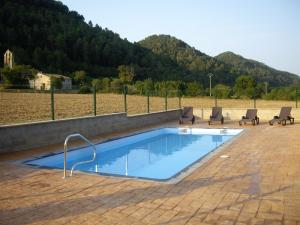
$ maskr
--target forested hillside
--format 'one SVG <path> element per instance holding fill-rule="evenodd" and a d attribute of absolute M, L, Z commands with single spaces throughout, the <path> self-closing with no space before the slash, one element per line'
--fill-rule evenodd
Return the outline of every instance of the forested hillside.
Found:
<path fill-rule="evenodd" d="M 198 80 L 207 80 L 207 74 L 210 72 L 214 74 L 214 77 L 219 83 L 232 84 L 237 77 L 243 75 L 249 75 L 255 78 L 256 82 L 262 82 L 267 81 L 271 86 L 275 87 L 289 85 L 300 81 L 299 76 L 286 72 L 276 70 L 261 63 L 253 60 L 246 59 L 231 52 L 225 52 L 215 57 L 211 57 L 186 44 L 182 41 L 168 35 L 153 35 L 139 42 L 140 45 L 151 50 L 158 55 L 168 56 L 180 65 L 189 70 L 197 77 L 198 75 Z"/>
<path fill-rule="evenodd" d="M 7 49 L 11 49 L 15 56 L 16 63 L 21 64 L 29 64 L 40 70 L 57 73 L 70 73 L 77 70 L 86 70 L 90 76 L 117 76 L 117 66 L 134 64 L 136 73 L 136 79 L 144 79 L 150 77 L 154 79 L 170 79 L 179 78 L 189 71 L 179 68 L 179 66 L 167 57 L 159 57 L 155 55 L 150 51 L 120 38 L 119 35 L 107 29 L 104 29 L 97 25 L 93 26 L 91 22 L 85 23 L 83 17 L 76 12 L 70 10 L 60 2 L 49 0 L 0 0 L 0 50 L 2 54 Z"/>
<path fill-rule="evenodd" d="M 218 60 L 232 66 L 232 73 L 237 74 L 247 74 L 252 76 L 258 81 L 268 81 L 271 86 L 279 86 L 283 84 L 291 84 L 296 81 L 300 81 L 298 76 L 287 72 L 281 71 L 276 70 L 260 62 L 254 60 L 243 58 L 243 57 L 232 52 L 224 52 L 215 57 Z"/>
<path fill-rule="evenodd" d="M 233 73 L 229 73 L 232 66 L 230 66 L 193 48 L 184 42 L 173 37 L 169 35 L 154 35 L 150 36 L 139 42 L 140 45 L 152 51 L 156 54 L 162 56 L 169 57 L 181 66 L 189 70 L 192 75 L 191 79 L 195 79 L 203 83 L 207 83 L 207 73 L 214 73 L 214 79 L 221 83 L 230 84 L 234 83 L 237 74 Z"/>
<path fill-rule="evenodd" d="M 69 75 L 78 70 L 85 70 L 90 77 L 98 78 L 105 77 L 118 77 L 118 65 L 131 65 L 134 69 L 135 75 L 134 80 L 143 80 L 150 78 L 155 81 L 169 80 L 180 81 L 196 81 L 207 87 L 208 83 L 207 73 L 214 73 L 213 84 L 221 83 L 233 86 L 236 78 L 241 75 L 251 75 L 258 81 L 267 81 L 273 86 L 286 86 L 300 80 L 298 76 L 285 72 L 278 71 L 259 63 L 252 61 L 227 53 L 222 54 L 214 58 L 199 51 L 180 40 L 168 35 L 153 35 L 137 43 L 133 43 L 121 38 L 114 32 L 100 26 L 85 22 L 83 17 L 76 12 L 70 10 L 59 1 L 49 0 L 0 0 L 0 51 L 2 55 L 7 48 L 13 51 L 16 63 L 30 65 L 36 69 L 51 73 L 60 73 Z"/>

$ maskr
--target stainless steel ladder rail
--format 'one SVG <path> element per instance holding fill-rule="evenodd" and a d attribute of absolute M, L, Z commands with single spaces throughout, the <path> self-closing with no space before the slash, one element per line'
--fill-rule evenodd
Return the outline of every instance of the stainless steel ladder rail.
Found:
<path fill-rule="evenodd" d="M 96 158 L 96 148 L 94 144 L 82 135 L 80 134 L 71 134 L 66 137 L 64 144 L 64 174 L 63 178 L 65 179 L 67 176 L 67 170 L 66 172 L 67 164 L 67 159 L 68 143 L 71 138 L 79 138 L 86 142 L 88 145 L 93 147 L 93 158 L 90 160 L 79 162 L 75 163 L 72 167 L 71 169 L 70 176 L 74 175 L 73 174 L 73 170 L 74 170 L 76 166 L 87 163 L 93 162 Z"/>

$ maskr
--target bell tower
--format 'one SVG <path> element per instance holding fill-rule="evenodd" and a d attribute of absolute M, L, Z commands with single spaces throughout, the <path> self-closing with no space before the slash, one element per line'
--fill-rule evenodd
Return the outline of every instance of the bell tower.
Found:
<path fill-rule="evenodd" d="M 9 49 L 5 52 L 4 57 L 4 66 L 8 66 L 9 68 L 13 68 L 14 61 L 13 54 Z"/>

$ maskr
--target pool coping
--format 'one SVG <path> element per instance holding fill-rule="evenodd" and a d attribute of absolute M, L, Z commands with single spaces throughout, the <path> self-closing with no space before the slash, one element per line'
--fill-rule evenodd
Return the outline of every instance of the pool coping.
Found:
<path fill-rule="evenodd" d="M 139 181 L 157 182 L 167 184 L 175 184 L 179 182 L 183 179 L 191 174 L 198 168 L 202 166 L 217 154 L 229 145 L 235 140 L 243 134 L 247 132 L 249 128 L 228 128 L 230 127 L 214 128 L 209 127 L 207 128 L 193 128 L 196 129 L 216 129 L 220 130 L 223 129 L 238 130 L 242 130 L 238 134 L 234 135 L 231 139 L 221 144 L 216 148 L 201 157 L 181 170 L 170 177 L 166 179 L 159 179 L 143 177 L 133 176 L 127 176 L 115 174 L 99 172 L 87 171 L 75 170 L 76 174 L 80 173 L 81 174 L 108 177 L 112 178 L 127 179 Z M 11 161 L 14 164 L 21 165 L 26 167 L 52 170 L 63 171 L 63 168 L 56 167 L 42 166 L 28 163 L 28 162 L 64 153 L 64 150 L 59 150 L 47 153 L 35 155 L 24 159 Z M 136 131 L 131 133 L 127 135 L 123 135 L 98 141 L 94 143 L 96 145 L 106 143 L 112 141 L 137 135 L 158 130 L 172 128 L 181 128 L 194 129 L 190 126 L 166 126 L 168 127 L 163 127 L 151 129 L 143 131 Z M 74 151 L 87 146 L 85 145 L 78 146 L 67 151 L 69 152 Z"/>

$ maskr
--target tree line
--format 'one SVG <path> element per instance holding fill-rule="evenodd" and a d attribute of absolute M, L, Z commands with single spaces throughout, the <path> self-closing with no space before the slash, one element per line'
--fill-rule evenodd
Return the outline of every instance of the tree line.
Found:
<path fill-rule="evenodd" d="M 80 93 L 91 93 L 94 89 L 96 92 L 109 93 L 123 93 L 140 95 L 173 96 L 186 96 L 190 97 L 205 96 L 209 96 L 210 92 L 208 86 L 198 81 L 180 81 L 176 80 L 156 81 L 150 78 L 143 80 L 136 80 L 136 75 L 134 67 L 131 65 L 121 65 L 117 67 L 118 73 L 118 77 L 109 76 L 98 78 L 94 78 L 85 71 L 81 70 L 76 71 L 68 75 L 72 78 L 75 89 Z M 227 98 L 248 99 L 257 98 L 261 98 L 269 100 L 294 100 L 300 96 L 300 87 L 296 85 L 286 87 L 272 88 L 268 87 L 266 82 L 258 82 L 252 77 L 248 75 L 243 75 L 236 78 L 234 85 L 217 84 L 213 80 L 212 90 L 212 94 L 214 97 L 226 99 Z M 0 88 L 12 89 L 29 88 L 29 80 L 34 79 L 38 71 L 30 66 L 26 65 L 15 65 L 12 69 L 5 67 L 0 69 Z M 51 85 L 58 90 L 62 88 L 63 77 L 51 77 Z"/>

